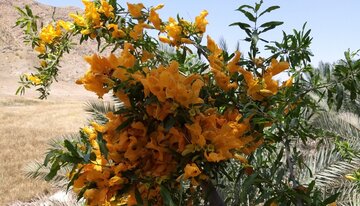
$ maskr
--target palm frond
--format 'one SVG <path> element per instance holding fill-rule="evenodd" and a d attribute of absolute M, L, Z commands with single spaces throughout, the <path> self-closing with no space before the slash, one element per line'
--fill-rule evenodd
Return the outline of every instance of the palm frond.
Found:
<path fill-rule="evenodd" d="M 322 188 L 325 193 L 330 194 L 334 194 L 340 192 L 340 194 L 336 201 L 337 205 L 342 206 L 359 206 L 360 204 L 360 193 L 358 192 L 358 188 L 356 184 L 348 181 L 346 180 L 342 180 L 340 185 L 333 187 L 326 187 Z"/>
<path fill-rule="evenodd" d="M 344 140 L 348 141 L 352 146 L 355 149 L 360 150 L 360 119 L 353 114 L 347 113 L 324 112 L 323 112 L 312 120 L 312 123 L 314 126 L 330 132 L 334 133 L 338 135 Z"/>
<path fill-rule="evenodd" d="M 29 163 L 24 167 L 22 171 L 27 178 L 31 178 L 35 180 L 44 180 L 46 176 L 50 173 L 50 167 L 45 167 L 42 162 L 36 160 Z M 57 174 L 50 182 L 51 185 L 58 188 L 63 188 L 68 184 L 69 180 L 67 176 L 66 177 L 67 173 L 72 169 L 70 168 L 61 168 L 58 172 Z"/>
<path fill-rule="evenodd" d="M 112 103 L 105 101 L 90 101 L 86 103 L 85 107 L 85 111 L 91 115 L 91 117 L 89 120 L 89 121 L 94 120 L 101 123 L 106 123 L 107 121 L 106 114 L 109 112 L 114 112 L 115 110 L 115 105 Z M 117 103 L 120 104 L 122 103 Z"/>
<path fill-rule="evenodd" d="M 26 177 L 31 178 L 37 180 L 44 180 L 47 175 L 49 174 L 50 170 L 50 166 L 49 164 L 46 168 L 43 163 L 43 162 L 36 160 L 34 160 L 26 165 L 23 169 L 23 171 L 22 171 Z M 68 183 L 68 179 L 67 174 L 71 169 L 71 168 L 64 167 L 59 170 L 57 174 L 50 182 L 53 186 L 61 188 L 65 187 Z M 51 148 L 60 149 L 64 148 L 63 143 L 65 139 L 66 139 L 71 141 L 75 139 L 79 139 L 80 138 L 79 134 L 70 134 L 68 135 L 61 136 L 57 138 L 55 138 L 50 140 L 49 144 Z"/>
<path fill-rule="evenodd" d="M 308 183 L 315 179 L 317 187 L 320 188 L 324 195 L 327 194 L 341 193 L 337 200 L 337 205 L 359 205 L 360 195 L 357 185 L 347 180 L 344 176 L 357 171 L 360 167 L 360 158 L 354 157 L 349 160 L 345 160 L 336 149 L 335 141 L 333 137 L 324 137 L 322 143 L 314 142 L 318 145 L 307 150 L 303 151 L 304 162 L 309 168 L 299 170 L 299 179 L 304 182 Z M 353 149 L 359 151 L 360 149 L 360 120 L 358 115 L 348 112 L 342 112 L 326 111 L 328 112 L 323 112 L 312 118 L 311 123 L 316 127 L 337 135 L 343 140 L 348 141 Z"/>
<path fill-rule="evenodd" d="M 11 206 L 40 206 L 38 205 L 45 206 L 83 206 L 84 204 L 84 200 L 82 199 L 78 201 L 77 200 L 76 195 L 72 192 L 70 191 L 68 192 L 62 190 L 50 195 L 39 195 L 36 197 L 27 202 L 25 202 L 17 201 L 11 204 L 8 205 Z"/>

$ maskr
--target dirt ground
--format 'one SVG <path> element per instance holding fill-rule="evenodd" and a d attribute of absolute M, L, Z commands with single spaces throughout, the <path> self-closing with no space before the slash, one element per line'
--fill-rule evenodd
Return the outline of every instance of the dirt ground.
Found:
<path fill-rule="evenodd" d="M 30 179 L 24 176 L 24 169 L 32 160 L 43 160 L 44 154 L 48 148 L 47 143 L 52 139 L 64 135 L 78 132 L 79 128 L 86 124 L 87 115 L 84 110 L 85 103 L 90 100 L 97 100 L 96 96 L 92 93 L 86 91 L 80 86 L 70 82 L 64 82 L 55 84 L 52 90 L 52 93 L 48 100 L 39 100 L 35 97 L 39 95 L 33 91 L 28 91 L 25 96 L 15 96 L 17 77 L 0 78 L 0 118 L 0 189 L 0 205 L 6 205 L 16 200 L 27 201 L 39 195 L 45 195 L 49 193 L 55 192 L 47 182 L 43 181 Z"/>

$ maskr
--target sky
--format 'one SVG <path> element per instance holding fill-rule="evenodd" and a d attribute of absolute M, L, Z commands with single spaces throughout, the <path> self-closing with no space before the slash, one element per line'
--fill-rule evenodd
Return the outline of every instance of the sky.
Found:
<path fill-rule="evenodd" d="M 312 41 L 311 50 L 314 55 L 312 59 L 312 65 L 317 66 L 320 61 L 332 63 L 342 58 L 344 51 L 349 50 L 354 51 L 360 49 L 360 25 L 359 27 L 360 13 L 358 11 L 360 4 L 360 0 L 345 0 L 343 1 L 333 0 L 264 0 L 263 9 L 273 5 L 277 5 L 281 8 L 268 14 L 259 22 L 274 21 L 282 21 L 285 23 L 276 29 L 270 31 L 262 37 L 268 40 L 282 41 L 282 32 L 291 33 L 293 29 L 300 30 L 305 22 L 307 22 L 307 28 L 311 30 Z M 226 0 L 222 1 L 208 0 L 133 0 L 123 1 L 119 0 L 118 2 L 125 7 L 127 2 L 134 3 L 143 3 L 146 7 L 155 6 L 161 3 L 165 3 L 165 7 L 159 11 L 160 17 L 165 20 L 170 16 L 174 17 L 178 14 L 185 19 L 193 21 L 198 14 L 203 10 L 207 10 L 209 14 L 207 18 L 209 22 L 207 29 L 206 34 L 211 36 L 216 42 L 221 38 L 225 38 L 230 51 L 234 49 L 237 42 L 240 42 L 240 51 L 244 52 L 248 52 L 248 46 L 243 40 L 246 34 L 237 27 L 229 27 L 228 25 L 234 22 L 246 22 L 245 17 L 235 9 L 244 4 L 253 5 L 259 1 L 251 0 Z M 36 0 L 42 3 L 55 6 L 75 6 L 82 7 L 81 0 Z M 269 53 L 263 52 L 261 53 L 266 57 Z M 259 51 L 264 51 L 261 47 Z"/>

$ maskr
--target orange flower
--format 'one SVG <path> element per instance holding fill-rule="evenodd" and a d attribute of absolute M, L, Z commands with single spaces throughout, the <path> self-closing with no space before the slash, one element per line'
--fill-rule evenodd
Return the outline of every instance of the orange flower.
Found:
<path fill-rule="evenodd" d="M 138 18 L 142 16 L 141 10 L 145 7 L 144 6 L 142 3 L 134 4 L 127 3 L 128 8 L 128 12 L 129 11 L 131 16 L 134 18 Z"/>
<path fill-rule="evenodd" d="M 110 18 L 114 18 L 114 14 L 113 12 L 114 8 L 105 0 L 101 0 L 101 8 L 100 6 L 99 12 L 104 14 L 106 17 Z"/>
<path fill-rule="evenodd" d="M 100 98 L 106 93 L 110 91 L 110 90 L 114 84 L 114 83 L 110 78 L 109 76 L 115 68 L 114 68 L 113 62 L 108 60 L 115 57 L 112 53 L 109 58 L 101 57 L 96 54 L 93 54 L 95 55 L 85 57 L 85 59 L 91 66 L 90 68 L 83 77 L 76 81 L 77 84 L 84 84 L 85 89 L 95 92 Z"/>
<path fill-rule="evenodd" d="M 135 39 L 133 40 L 138 40 L 142 38 L 143 36 L 143 32 L 144 28 L 149 28 L 151 27 L 147 24 L 143 23 L 138 23 L 140 24 L 136 24 L 130 32 L 129 34 L 131 38 Z"/>
<path fill-rule="evenodd" d="M 275 59 L 272 59 L 271 61 L 271 65 L 267 68 L 265 72 L 271 74 L 271 76 L 274 76 L 289 68 L 289 66 L 290 66 L 288 62 L 279 62 Z"/>
<path fill-rule="evenodd" d="M 235 74 L 233 73 L 239 72 L 240 66 L 236 64 L 239 62 L 241 55 L 241 54 L 238 50 L 237 52 L 236 50 L 235 55 L 232 60 L 228 63 L 227 67 L 230 73 L 231 74 Z"/>
<path fill-rule="evenodd" d="M 169 21 L 167 25 L 165 26 L 165 30 L 170 38 L 172 38 L 172 42 L 176 42 L 181 40 L 182 27 L 178 24 L 174 18 L 170 17 L 168 21 Z"/>
<path fill-rule="evenodd" d="M 197 165 L 194 163 L 190 163 L 192 164 L 187 164 L 184 169 L 184 179 L 186 180 L 192 177 L 195 177 L 201 174 L 201 172 Z"/>
<path fill-rule="evenodd" d="M 280 64 L 277 60 L 273 59 L 270 66 L 266 69 L 264 75 L 259 77 L 254 77 L 252 73 L 242 68 L 239 68 L 239 72 L 243 74 L 246 83 L 248 87 L 247 94 L 254 100 L 260 101 L 267 97 L 271 96 L 276 94 L 278 90 L 278 82 L 272 79 L 273 76 L 283 71 L 289 67 L 289 64 L 286 62 L 280 62 Z"/>
<path fill-rule="evenodd" d="M 126 36 L 126 33 L 124 31 L 120 30 L 119 29 L 117 24 L 110 24 L 106 27 L 110 30 L 112 29 L 113 30 L 111 35 L 112 35 L 113 38 L 122 38 Z"/>
<path fill-rule="evenodd" d="M 199 121 L 201 120 L 198 118 L 196 118 L 195 122 L 192 124 L 185 124 L 185 126 L 188 130 L 191 136 L 191 143 L 197 145 L 201 146 L 199 147 L 204 147 L 206 143 L 206 140 L 203 134 L 202 133 L 202 128 Z"/>
<path fill-rule="evenodd" d="M 159 40 L 164 43 L 171 44 L 172 42 L 170 39 L 164 36 L 159 36 Z"/>
<path fill-rule="evenodd" d="M 208 22 L 205 18 L 208 14 L 209 13 L 205 10 L 203 10 L 200 14 L 200 15 L 195 18 L 195 23 L 194 25 L 196 29 L 196 32 L 203 33 L 205 33 L 206 29 L 206 24 L 207 26 Z"/>
<path fill-rule="evenodd" d="M 293 83 L 293 76 L 291 76 L 288 80 L 284 81 L 281 87 L 291 87 Z"/>
<path fill-rule="evenodd" d="M 203 103 L 203 99 L 199 98 L 200 91 L 204 84 L 199 75 L 193 75 L 186 77 L 180 73 L 178 69 L 179 63 L 173 60 L 167 68 L 162 65 L 159 66 L 159 68 L 151 70 L 146 78 L 140 80 L 144 87 L 144 92 L 145 96 L 149 96 L 150 92 L 156 96 L 160 102 L 164 102 L 168 99 L 172 99 L 184 107 L 188 107 L 192 104 L 198 104 Z"/>
<path fill-rule="evenodd" d="M 161 30 L 161 28 L 160 27 L 162 22 L 160 18 L 158 12 L 157 14 L 156 10 L 163 8 L 164 5 L 162 4 L 159 5 L 150 9 L 149 18 L 149 20 L 154 26 L 157 30 Z"/>
<path fill-rule="evenodd" d="M 35 47 L 35 51 L 39 52 L 40 54 L 44 54 L 46 52 L 46 48 L 45 44 L 41 43 L 39 46 Z"/>

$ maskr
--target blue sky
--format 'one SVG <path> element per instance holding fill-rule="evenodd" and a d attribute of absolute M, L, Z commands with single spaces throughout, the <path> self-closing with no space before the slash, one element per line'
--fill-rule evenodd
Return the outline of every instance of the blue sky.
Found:
<path fill-rule="evenodd" d="M 346 0 L 342 1 L 334 0 L 321 1 L 317 0 L 264 0 L 264 7 L 278 4 L 281 8 L 267 15 L 262 21 L 273 20 L 283 21 L 285 23 L 277 29 L 270 31 L 264 38 L 270 40 L 276 40 L 280 41 L 282 36 L 282 30 L 289 33 L 294 29 L 301 29 L 302 25 L 307 21 L 307 28 L 312 30 L 313 41 L 311 49 L 314 54 L 312 61 L 313 65 L 317 66 L 319 61 L 333 62 L 343 57 L 343 52 L 349 48 L 352 50 L 360 49 L 360 25 L 359 27 L 360 13 L 358 11 L 360 4 L 360 0 Z M 226 40 L 230 49 L 234 48 L 237 41 L 240 41 L 240 51 L 247 52 L 248 45 L 241 41 L 246 35 L 237 27 L 228 27 L 229 24 L 238 21 L 245 21 L 244 17 L 237 11 L 234 10 L 242 4 L 248 4 L 252 5 L 257 1 L 253 0 L 229 0 L 223 1 L 207 0 L 209 1 L 201 0 L 133 0 L 123 1 L 119 0 L 120 4 L 126 5 L 126 2 L 136 3 L 141 2 L 148 6 L 153 6 L 161 3 L 165 3 L 165 7 L 159 11 L 161 18 L 166 19 L 170 16 L 175 16 L 178 14 L 188 20 L 193 20 L 202 10 L 206 9 L 209 13 L 208 18 L 209 24 L 207 28 L 207 34 L 218 40 L 223 36 Z M 60 6 L 82 6 L 81 0 L 36 0 L 49 5 Z M 263 53 L 265 57 L 267 53 Z"/>

